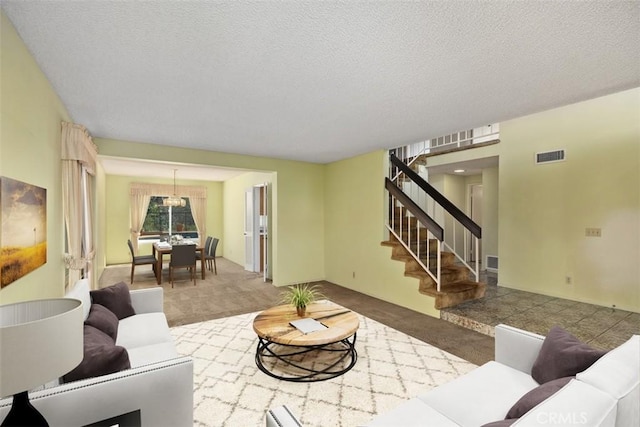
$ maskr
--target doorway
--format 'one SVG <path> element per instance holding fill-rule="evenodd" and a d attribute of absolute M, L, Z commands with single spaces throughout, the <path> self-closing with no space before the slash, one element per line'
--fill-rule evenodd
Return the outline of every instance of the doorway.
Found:
<path fill-rule="evenodd" d="M 483 202 L 483 184 L 470 184 L 469 199 L 470 217 L 478 225 L 482 226 L 483 212 L 482 206 Z M 467 262 L 475 262 L 478 258 L 481 263 L 482 245 L 482 240 L 480 239 L 478 247 L 479 253 L 476 253 L 476 247 L 474 243 L 473 235 L 469 232 L 469 249 Z"/>
<path fill-rule="evenodd" d="M 264 183 L 245 189 L 245 225 L 244 229 L 245 247 L 245 270 L 248 271 L 262 273 L 264 281 L 270 280 L 268 243 L 269 235 L 269 183 Z"/>

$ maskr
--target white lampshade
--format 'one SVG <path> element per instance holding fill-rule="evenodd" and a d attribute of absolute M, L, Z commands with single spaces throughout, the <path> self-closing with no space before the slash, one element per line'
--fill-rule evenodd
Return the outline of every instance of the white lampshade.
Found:
<path fill-rule="evenodd" d="M 185 207 L 186 205 L 186 201 L 178 196 L 174 195 L 163 199 L 163 206 L 181 207 Z"/>
<path fill-rule="evenodd" d="M 83 360 L 83 313 L 81 300 L 67 298 L 35 300 L 0 306 L 0 397 L 4 397 L 33 389 L 66 374 L 78 365 Z"/>

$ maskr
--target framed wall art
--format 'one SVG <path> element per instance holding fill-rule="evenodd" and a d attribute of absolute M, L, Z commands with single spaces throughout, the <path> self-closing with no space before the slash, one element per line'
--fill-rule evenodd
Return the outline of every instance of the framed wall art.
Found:
<path fill-rule="evenodd" d="M 0 177 L 0 283 L 2 288 L 10 284 L 46 263 L 47 257 L 46 189 L 6 177 Z"/>

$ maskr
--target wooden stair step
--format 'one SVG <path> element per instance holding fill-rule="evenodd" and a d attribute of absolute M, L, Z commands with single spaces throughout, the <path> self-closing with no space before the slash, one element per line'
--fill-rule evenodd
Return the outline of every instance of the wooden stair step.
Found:
<path fill-rule="evenodd" d="M 441 282 L 445 284 L 453 282 L 457 282 L 468 278 L 468 272 L 466 269 L 455 266 L 441 266 Z M 432 281 L 433 280 L 430 275 L 418 266 L 407 270 L 405 268 L 405 276 L 410 277 L 416 278 L 420 279 L 427 278 Z"/>
<path fill-rule="evenodd" d="M 463 292 L 470 290 L 475 290 L 480 285 L 485 285 L 480 282 L 477 282 L 469 280 L 462 280 L 446 284 L 442 284 L 441 287 L 440 293 L 448 293 L 453 294 Z M 425 288 L 423 293 L 428 294 L 434 296 L 438 293 L 435 286 Z"/>
<path fill-rule="evenodd" d="M 466 301 L 482 298 L 485 292 L 485 283 L 475 282 L 468 279 L 469 271 L 465 266 L 456 264 L 456 255 L 447 251 L 441 252 L 441 290 L 437 292 L 434 279 L 427 273 L 394 235 L 390 235 L 389 240 L 381 242 L 381 246 L 392 247 L 391 259 L 405 262 L 405 276 L 419 279 L 418 291 L 422 294 L 433 297 L 435 309 L 440 309 L 454 306 Z M 434 240 L 430 239 L 429 243 L 432 249 L 428 258 L 429 268 L 434 272 L 436 259 Z M 408 242 L 408 246 L 414 249 L 418 248 L 417 241 Z M 427 256 L 421 255 L 422 262 L 427 266 Z"/>
<path fill-rule="evenodd" d="M 430 296 L 435 297 L 435 308 L 440 309 L 454 306 L 466 301 L 483 298 L 485 293 L 486 285 L 481 282 L 476 282 L 469 280 L 464 280 L 442 285 L 439 293 L 434 286 L 430 287 L 420 287 L 419 292 Z"/>

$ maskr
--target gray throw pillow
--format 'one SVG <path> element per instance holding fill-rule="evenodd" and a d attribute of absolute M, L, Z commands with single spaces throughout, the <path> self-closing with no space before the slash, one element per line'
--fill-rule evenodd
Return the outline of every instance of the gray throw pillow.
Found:
<path fill-rule="evenodd" d="M 116 315 L 111 311 L 105 307 L 99 304 L 92 304 L 88 318 L 86 319 L 84 323 L 98 329 L 106 334 L 113 339 L 114 343 L 116 341 L 119 321 Z"/>
<path fill-rule="evenodd" d="M 558 326 L 554 326 L 550 330 L 544 340 L 537 358 L 533 365 L 531 375 L 540 385 L 552 380 L 564 377 L 573 376 L 585 370 L 606 353 L 606 351 L 595 349 L 584 343 L 568 332 Z"/>
<path fill-rule="evenodd" d="M 91 298 L 93 303 L 102 305 L 114 313 L 119 320 L 136 314 L 132 304 L 128 286 L 123 282 L 121 282 L 111 286 L 90 292 Z"/>
<path fill-rule="evenodd" d="M 547 382 L 537 387 L 523 395 L 511 408 L 508 412 L 505 418 L 508 419 L 519 418 L 562 388 L 575 377 L 571 376 L 557 379 Z"/>
<path fill-rule="evenodd" d="M 77 380 L 105 375 L 121 371 L 130 368 L 130 361 L 126 349 L 120 346 L 116 346 L 112 339 L 107 335 L 101 331 L 89 325 L 84 325 L 84 357 L 80 364 L 70 372 L 63 376 L 64 383 Z"/>

